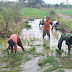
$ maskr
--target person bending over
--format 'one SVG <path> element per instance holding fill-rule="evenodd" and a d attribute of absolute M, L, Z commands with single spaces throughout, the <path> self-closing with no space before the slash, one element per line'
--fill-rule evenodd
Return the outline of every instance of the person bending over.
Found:
<path fill-rule="evenodd" d="M 23 46 L 19 37 L 17 34 L 12 34 L 8 40 L 8 45 L 9 43 L 8 49 L 12 48 L 11 49 L 11 52 L 13 52 L 13 45 L 15 49 L 15 55 L 17 51 L 17 45 L 21 47 L 24 52 L 25 50 Z"/>
<path fill-rule="evenodd" d="M 63 33 L 60 38 L 58 44 L 59 51 L 60 49 L 61 51 L 62 43 L 65 39 L 66 42 L 66 45 L 68 45 L 68 50 L 70 53 L 72 41 L 72 34 L 70 33 Z"/>
<path fill-rule="evenodd" d="M 52 31 L 55 26 L 56 31 L 59 24 L 59 22 L 57 21 L 53 21 L 52 25 L 52 29 L 51 29 Z"/>

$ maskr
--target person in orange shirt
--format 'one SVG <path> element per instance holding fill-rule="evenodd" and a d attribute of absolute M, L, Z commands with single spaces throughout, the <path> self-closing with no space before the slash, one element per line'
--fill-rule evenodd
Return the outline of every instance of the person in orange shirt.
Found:
<path fill-rule="evenodd" d="M 51 23 L 48 16 L 46 19 L 46 21 L 44 21 L 44 26 L 43 37 L 43 39 L 46 35 L 46 33 L 49 37 L 50 39 L 50 23 L 52 26 L 52 21 Z"/>
<path fill-rule="evenodd" d="M 17 51 L 17 45 L 21 47 L 23 51 L 25 51 L 20 39 L 18 35 L 16 34 L 12 34 L 8 40 L 8 45 L 9 43 L 8 49 L 12 48 L 11 49 L 12 53 L 13 51 L 13 45 L 15 48 L 15 55 Z"/>

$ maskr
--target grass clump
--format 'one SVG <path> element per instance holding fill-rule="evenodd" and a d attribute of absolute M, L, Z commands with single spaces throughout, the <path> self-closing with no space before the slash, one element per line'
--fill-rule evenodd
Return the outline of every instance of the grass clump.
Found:
<path fill-rule="evenodd" d="M 46 47 L 46 44 L 43 44 L 43 47 Z"/>
<path fill-rule="evenodd" d="M 35 51 L 35 49 L 37 48 L 33 47 L 29 50 L 31 51 Z"/>
<path fill-rule="evenodd" d="M 30 23 L 27 21 L 23 22 L 26 23 Z"/>
<path fill-rule="evenodd" d="M 46 59 L 42 59 L 40 60 L 38 65 L 41 66 L 45 66 L 45 64 L 49 66 L 52 66 L 50 67 L 43 72 L 53 72 L 55 70 L 62 68 L 61 66 L 60 68 L 60 64 L 57 59 L 52 56 L 48 56 Z"/>
<path fill-rule="evenodd" d="M 51 48 L 45 44 L 43 44 L 43 47 L 49 49 Z"/>
<path fill-rule="evenodd" d="M 54 50 L 59 54 L 61 54 L 65 51 L 63 49 L 59 51 L 58 49 Z"/>
<path fill-rule="evenodd" d="M 26 23 L 25 28 L 31 28 L 31 25 L 27 24 Z"/>
<path fill-rule="evenodd" d="M 34 19 L 30 18 L 29 19 L 30 21 L 34 21 Z"/>

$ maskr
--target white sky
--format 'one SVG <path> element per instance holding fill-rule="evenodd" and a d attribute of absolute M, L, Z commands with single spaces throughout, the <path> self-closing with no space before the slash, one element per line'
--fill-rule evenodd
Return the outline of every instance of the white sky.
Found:
<path fill-rule="evenodd" d="M 66 2 L 66 0 L 43 0 L 45 3 L 50 4 L 60 4 L 60 2 Z M 70 5 L 71 3 L 72 5 L 72 0 L 68 0 Z M 10 1 L 17 1 L 15 0 L 7 0 Z"/>
<path fill-rule="evenodd" d="M 50 4 L 60 4 L 60 2 L 66 2 L 66 0 L 43 0 L 45 3 Z M 72 5 L 72 0 L 68 0 L 70 5 L 71 3 Z"/>

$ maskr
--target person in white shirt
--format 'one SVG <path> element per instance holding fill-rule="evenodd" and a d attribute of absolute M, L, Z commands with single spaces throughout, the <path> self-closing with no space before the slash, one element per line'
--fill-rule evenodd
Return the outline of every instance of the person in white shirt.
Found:
<path fill-rule="evenodd" d="M 52 29 L 50 30 L 53 30 L 54 26 L 57 31 L 57 28 L 58 24 L 59 26 L 59 22 L 57 21 L 53 21 L 52 25 Z"/>

